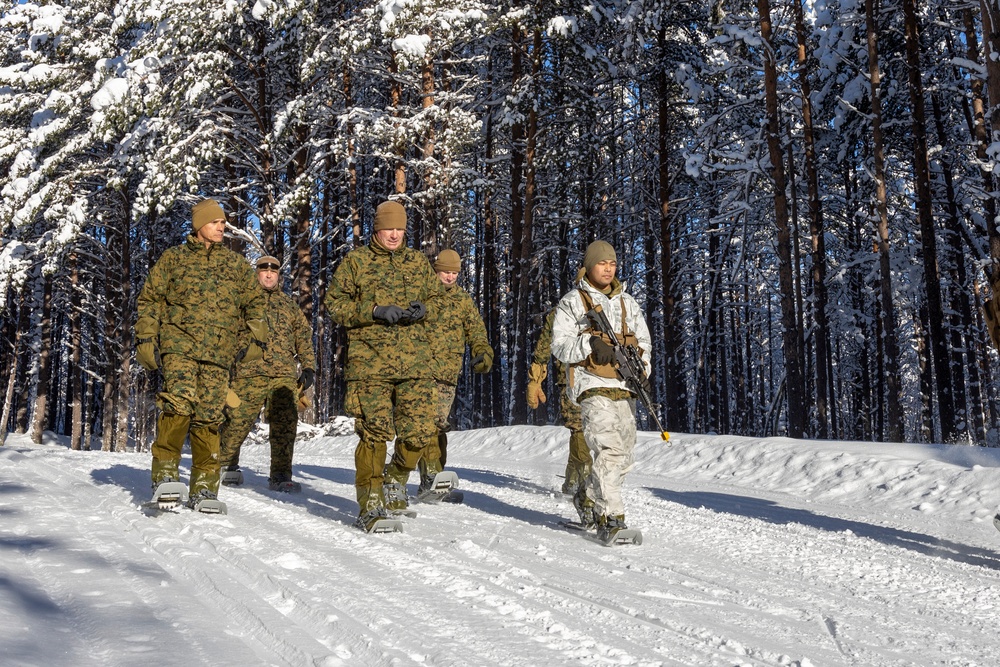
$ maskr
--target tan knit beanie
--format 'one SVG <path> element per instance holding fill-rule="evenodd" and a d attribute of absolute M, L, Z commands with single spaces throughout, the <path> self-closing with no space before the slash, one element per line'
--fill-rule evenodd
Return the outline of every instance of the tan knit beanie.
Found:
<path fill-rule="evenodd" d="M 378 205 L 375 215 L 374 222 L 374 231 L 378 231 L 386 229 L 406 229 L 407 222 L 407 218 L 405 210 L 403 206 L 397 202 L 393 201 L 387 201 Z"/>
<path fill-rule="evenodd" d="M 615 249 L 607 242 L 602 240 L 591 242 L 585 253 L 583 263 L 584 268 L 588 271 L 602 261 L 617 261 Z"/>
<path fill-rule="evenodd" d="M 226 216 L 222 208 L 216 200 L 212 199 L 204 199 L 196 204 L 192 210 L 192 224 L 193 230 L 196 234 L 199 229 L 210 222 L 219 219 L 225 220 Z"/>
<path fill-rule="evenodd" d="M 459 272 L 461 267 L 461 259 L 458 253 L 451 249 L 445 249 L 440 252 L 433 266 L 435 272 Z"/>

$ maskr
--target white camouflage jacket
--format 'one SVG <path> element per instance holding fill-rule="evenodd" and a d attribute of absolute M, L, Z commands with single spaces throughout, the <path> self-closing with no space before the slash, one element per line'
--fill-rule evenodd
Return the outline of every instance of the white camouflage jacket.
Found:
<path fill-rule="evenodd" d="M 610 296 L 604 295 L 583 278 L 572 291 L 563 296 L 557 306 L 553 327 L 552 354 L 567 365 L 567 387 L 571 398 L 576 401 L 581 394 L 589 389 L 602 387 L 628 389 L 625 383 L 619 379 L 604 378 L 589 372 L 585 368 L 569 365 L 584 361 L 592 352 L 589 330 L 590 324 L 586 317 L 585 305 L 578 289 L 586 290 L 594 305 L 601 305 L 612 326 L 620 333 L 622 326 L 622 303 L 624 302 L 627 327 L 636 337 L 643 356 L 646 373 L 650 373 L 651 340 L 648 328 L 639 305 L 633 297 L 625 292 L 625 286 L 616 279 L 612 284 L 614 288 Z"/>

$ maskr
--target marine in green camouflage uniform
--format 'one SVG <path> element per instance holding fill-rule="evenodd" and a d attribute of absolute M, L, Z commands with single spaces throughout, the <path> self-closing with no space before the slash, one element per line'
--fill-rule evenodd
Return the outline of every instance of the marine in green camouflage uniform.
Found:
<path fill-rule="evenodd" d="M 202 498 L 216 498 L 219 484 L 219 426 L 223 421 L 231 367 L 239 352 L 249 359 L 262 355 L 268 334 L 263 319 L 264 296 L 247 259 L 221 245 L 225 227 L 225 215 L 218 203 L 210 199 L 199 202 L 192 210 L 193 233 L 184 244 L 168 249 L 152 268 L 137 301 L 136 358 L 147 371 L 162 370 L 164 390 L 156 396 L 159 413 L 156 438 L 152 446 L 152 481 L 154 488 L 161 482 L 179 480 L 178 466 L 185 439 L 190 436 L 192 459 L 190 497 L 192 505 Z M 239 336 L 247 330 L 249 345 L 241 349 Z"/>
<path fill-rule="evenodd" d="M 237 364 L 231 388 L 241 401 L 238 406 L 229 408 L 227 419 L 221 430 L 221 466 L 223 470 L 238 470 L 240 447 L 256 422 L 262 408 L 266 406 L 271 454 L 269 480 L 271 487 L 278 488 L 292 479 L 292 460 L 298 420 L 297 402 L 300 390 L 305 391 L 312 385 L 315 374 L 315 360 L 312 329 L 298 305 L 280 289 L 280 261 L 271 256 L 263 256 L 256 263 L 257 278 L 265 294 L 265 319 L 270 333 L 262 359 Z"/>
<path fill-rule="evenodd" d="M 426 448 L 437 444 L 435 419 L 437 405 L 433 355 L 428 338 L 428 324 L 436 319 L 443 289 L 424 254 L 405 246 L 406 213 L 400 203 L 391 201 L 380 204 L 375 215 L 373 236 L 368 245 L 349 251 L 336 270 L 324 301 L 333 321 L 347 329 L 349 347 L 345 375 L 347 382 L 344 411 L 355 418 L 355 429 L 361 439 L 355 451 L 356 489 L 360 512 L 358 525 L 367 529 L 378 517 L 386 515 L 385 508 L 400 509 L 407 507 L 406 485 L 410 472 L 415 469 Z M 386 465 L 387 442 L 396 438 L 392 460 Z"/>
<path fill-rule="evenodd" d="M 470 346 L 472 358 L 471 363 L 475 373 L 488 373 L 492 367 L 495 352 L 489 344 L 484 323 L 469 294 L 456 283 L 461 266 L 461 258 L 455 250 L 445 249 L 438 256 L 433 267 L 444 288 L 443 297 L 437 320 L 430 328 L 434 357 L 438 364 L 435 374 L 438 394 L 437 428 L 437 448 L 429 447 L 420 463 L 422 488 L 428 486 L 434 479 L 427 474 L 427 462 L 434 460 L 436 451 L 439 455 L 440 467 L 445 467 L 447 458 L 447 433 L 451 428 L 449 418 L 454 400 L 458 378 L 461 371 L 466 346 Z"/>
<path fill-rule="evenodd" d="M 580 406 L 570 398 L 567 389 L 567 377 L 565 364 L 553 358 L 556 384 L 559 390 L 560 402 L 560 410 L 564 426 L 570 430 L 569 451 L 562 492 L 573 496 L 584 484 L 591 471 L 592 465 L 592 456 L 583 434 Z M 547 377 L 551 346 L 555 308 L 547 314 L 539 339 L 534 349 L 526 393 L 527 404 L 533 409 L 537 409 L 540 403 L 546 403 L 546 397 L 541 385 Z"/>

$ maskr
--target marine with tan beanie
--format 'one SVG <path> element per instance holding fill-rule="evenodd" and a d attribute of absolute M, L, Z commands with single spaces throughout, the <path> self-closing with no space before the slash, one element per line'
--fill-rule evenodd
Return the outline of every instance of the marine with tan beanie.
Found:
<path fill-rule="evenodd" d="M 373 233 L 368 244 L 350 251 L 339 264 L 328 288 L 325 304 L 333 321 L 347 329 L 348 349 L 345 377 L 347 383 L 345 411 L 354 418 L 359 441 L 355 451 L 355 483 L 360 512 L 356 525 L 363 530 L 380 530 L 379 523 L 388 519 L 387 509 L 400 512 L 408 506 L 406 487 L 408 478 L 429 447 L 437 447 L 437 430 L 435 423 L 437 401 L 433 358 L 428 325 L 437 319 L 443 290 L 424 254 L 405 246 L 407 217 L 404 207 L 396 201 L 385 201 L 376 208 L 373 224 Z M 386 465 L 387 442 L 396 439 L 391 461 Z"/>
<path fill-rule="evenodd" d="M 444 293 L 437 320 L 431 327 L 430 339 L 437 367 L 434 375 L 437 386 L 437 446 L 429 449 L 420 463 L 421 479 L 419 494 L 430 487 L 433 480 L 432 471 L 439 471 L 447 465 L 447 433 L 452 429 L 449 421 L 467 345 L 471 351 L 471 366 L 474 372 L 482 374 L 488 373 L 492 367 L 494 352 L 488 341 L 485 324 L 470 295 L 457 282 L 461 267 L 461 256 L 453 249 L 444 249 L 440 253 L 432 266 L 444 288 Z M 435 465 L 435 458 L 439 459 L 439 465 Z"/>
<path fill-rule="evenodd" d="M 224 505 L 217 500 L 220 475 L 219 458 L 219 432 L 228 390 L 230 368 L 239 354 L 245 359 L 260 358 L 267 341 L 263 294 L 247 259 L 221 245 L 225 228 L 225 213 L 216 200 L 204 199 L 192 208 L 192 232 L 182 244 L 166 250 L 150 271 L 137 301 L 138 318 L 135 327 L 137 360 L 147 371 L 163 371 L 163 391 L 157 395 L 158 416 L 156 438 L 152 446 L 152 481 L 154 496 L 159 485 L 179 482 L 179 463 L 184 442 L 190 436 L 192 463 L 188 494 L 190 506 L 203 511 L 224 511 Z"/>

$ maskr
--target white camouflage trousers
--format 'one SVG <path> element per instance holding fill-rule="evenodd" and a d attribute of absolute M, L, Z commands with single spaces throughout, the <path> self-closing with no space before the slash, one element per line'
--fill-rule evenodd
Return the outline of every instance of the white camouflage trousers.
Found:
<path fill-rule="evenodd" d="M 588 446 L 594 454 L 594 463 L 586 485 L 588 495 L 595 503 L 595 515 L 624 515 L 624 506 L 621 497 L 621 489 L 625 474 L 633 467 L 636 433 L 635 400 L 612 400 L 603 396 L 592 396 L 580 402 L 584 436 Z"/>

